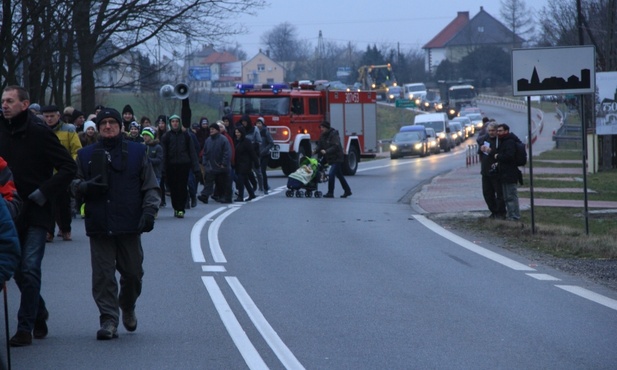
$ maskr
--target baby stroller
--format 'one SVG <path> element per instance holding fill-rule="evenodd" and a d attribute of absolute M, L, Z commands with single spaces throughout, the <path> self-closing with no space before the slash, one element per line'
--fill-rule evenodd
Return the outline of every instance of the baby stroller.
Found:
<path fill-rule="evenodd" d="M 328 181 L 328 177 L 326 169 L 327 167 L 324 157 L 320 160 L 309 157 L 303 157 L 300 162 L 300 168 L 288 176 L 286 196 L 290 198 L 294 196 L 298 198 L 305 197 L 309 198 L 314 196 L 316 198 L 322 197 L 322 192 L 318 190 L 318 184 L 323 183 Z"/>

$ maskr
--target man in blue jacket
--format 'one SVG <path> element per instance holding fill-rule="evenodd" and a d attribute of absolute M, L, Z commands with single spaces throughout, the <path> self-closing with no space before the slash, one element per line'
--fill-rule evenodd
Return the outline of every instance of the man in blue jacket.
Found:
<path fill-rule="evenodd" d="M 72 192 L 83 197 L 85 204 L 85 221 L 86 233 L 90 238 L 90 244 L 92 271 L 92 294 L 100 313 L 100 328 L 97 332 L 97 339 L 102 341 L 118 337 L 117 330 L 120 308 L 122 312 L 122 322 L 127 331 L 136 331 L 137 321 L 135 313 L 136 302 L 141 292 L 143 272 L 143 252 L 141 242 L 141 233 L 151 231 L 154 226 L 154 219 L 160 203 L 160 188 L 146 152 L 146 146 L 125 140 L 121 130 L 122 118 L 117 110 L 105 107 L 96 117 L 99 134 L 99 141 L 80 150 L 77 157 L 77 178 L 71 184 Z M 116 269 L 120 272 L 120 292 L 115 277 Z"/>

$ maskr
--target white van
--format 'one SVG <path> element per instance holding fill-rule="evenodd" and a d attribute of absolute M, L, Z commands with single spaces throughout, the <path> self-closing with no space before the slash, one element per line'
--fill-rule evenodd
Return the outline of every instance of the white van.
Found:
<path fill-rule="evenodd" d="M 448 118 L 446 113 L 427 113 L 425 114 L 417 114 L 414 119 L 414 125 L 422 125 L 428 128 L 433 128 L 439 139 L 440 148 L 447 152 L 456 145 L 455 144 L 449 134 L 450 130 L 448 123 Z"/>
<path fill-rule="evenodd" d="M 403 90 L 404 98 L 407 99 L 416 101 L 417 106 L 420 107 L 420 102 L 425 98 L 427 93 L 427 89 L 424 83 L 411 83 L 403 85 Z"/>

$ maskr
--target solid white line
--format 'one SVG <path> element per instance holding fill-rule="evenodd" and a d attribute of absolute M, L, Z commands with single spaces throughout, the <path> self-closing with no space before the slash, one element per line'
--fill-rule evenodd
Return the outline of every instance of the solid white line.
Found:
<path fill-rule="evenodd" d="M 605 306 L 614 310 L 617 310 L 617 300 L 612 299 L 607 297 L 591 291 L 578 286 L 560 285 L 554 285 L 557 287 L 564 290 L 594 302 Z"/>
<path fill-rule="evenodd" d="M 255 326 L 286 369 L 304 369 L 303 365 L 301 364 L 280 338 L 274 329 L 270 325 L 265 318 L 236 277 L 225 277 L 228 283 Z"/>
<path fill-rule="evenodd" d="M 205 258 L 201 246 L 201 232 L 203 227 L 207 221 L 211 221 L 212 217 L 226 208 L 222 207 L 207 214 L 200 219 L 193 225 L 190 238 L 192 257 L 194 262 L 201 263 L 206 263 Z"/>
<path fill-rule="evenodd" d="M 526 265 L 520 263 L 494 252 L 479 246 L 451 232 L 446 230 L 432 221 L 421 215 L 413 215 L 413 217 L 425 226 L 437 234 L 473 252 L 517 271 L 536 271 L 536 270 Z"/>
<path fill-rule="evenodd" d="M 215 277 L 202 276 L 202 280 L 230 336 L 250 369 L 269 369 L 263 360 L 251 342 L 230 308 L 214 278 Z"/>
<path fill-rule="evenodd" d="M 547 274 L 537 273 L 526 273 L 526 275 L 527 275 L 534 278 L 538 280 L 545 281 L 561 281 L 561 279 L 557 278 Z"/>
<path fill-rule="evenodd" d="M 218 233 L 220 226 L 225 219 L 231 214 L 239 209 L 239 207 L 230 207 L 228 210 L 214 220 L 208 229 L 208 240 L 209 246 L 213 259 L 217 263 L 226 263 L 227 261 L 221 249 L 218 237 Z"/>
<path fill-rule="evenodd" d="M 226 272 L 226 268 L 224 266 L 216 265 L 206 265 L 202 266 L 202 271 L 205 272 Z"/>

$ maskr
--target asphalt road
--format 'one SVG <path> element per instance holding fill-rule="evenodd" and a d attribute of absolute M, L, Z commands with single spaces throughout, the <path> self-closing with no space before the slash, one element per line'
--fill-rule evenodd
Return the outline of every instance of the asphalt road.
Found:
<path fill-rule="evenodd" d="M 413 212 L 409 204 L 413 191 L 434 176 L 465 164 L 462 146 L 452 152 L 420 158 L 363 162 L 357 175 L 348 179 L 354 195 L 347 199 L 286 198 L 284 194 L 286 179 L 280 172 L 272 172 L 271 183 L 278 191 L 241 206 L 202 205 L 188 211 L 186 219 L 174 219 L 170 208 L 161 210 L 153 232 L 143 236 L 145 256 L 144 290 L 136 308 L 140 325 L 134 334 L 119 328 L 119 339 L 106 342 L 95 341 L 99 315 L 90 295 L 89 250 L 81 219 L 73 222 L 73 241 L 48 243 L 43 270 L 43 291 L 50 313 L 48 339 L 36 340 L 31 347 L 11 349 L 13 369 L 302 369 L 409 369 L 418 368 L 521 369 L 612 369 L 617 361 L 617 307 L 610 307 L 616 293 L 543 266 L 530 266 L 529 261 L 496 247 L 459 239 Z M 18 301 L 17 287 L 11 282 L 8 289 L 11 334 L 15 330 Z M 485 108 L 487 115 L 502 120 L 526 126 L 522 115 Z M 335 195 L 343 194 L 338 182 Z"/>

